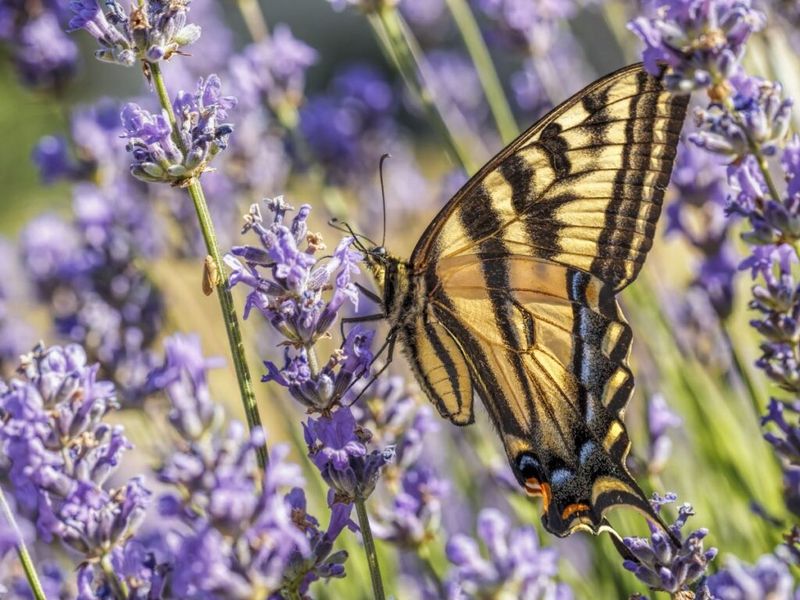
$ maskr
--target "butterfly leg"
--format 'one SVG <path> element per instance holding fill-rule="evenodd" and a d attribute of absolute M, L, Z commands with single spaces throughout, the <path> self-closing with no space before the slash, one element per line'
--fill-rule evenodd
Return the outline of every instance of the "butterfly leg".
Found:
<path fill-rule="evenodd" d="M 352 402 L 350 402 L 348 406 L 355 404 L 369 388 L 383 373 L 386 370 L 393 359 L 394 349 L 396 341 L 396 337 L 393 331 L 390 331 L 386 341 L 376 353 L 371 364 L 372 365 L 379 356 L 386 350 L 387 353 L 385 362 L 375 374 L 371 378 L 360 391 Z"/>
<path fill-rule="evenodd" d="M 358 317 L 348 317 L 340 319 L 340 334 L 343 341 L 345 338 L 345 324 L 352 323 L 356 323 L 371 322 L 378 321 L 383 319 L 387 316 L 382 313 L 376 313 L 376 314 L 360 316 Z"/>

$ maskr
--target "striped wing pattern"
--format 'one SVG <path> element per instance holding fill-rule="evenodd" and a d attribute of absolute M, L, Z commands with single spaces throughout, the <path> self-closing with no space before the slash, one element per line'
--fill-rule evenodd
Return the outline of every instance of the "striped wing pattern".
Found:
<path fill-rule="evenodd" d="M 466 184 L 427 229 L 416 247 L 409 267 L 418 280 L 409 292 L 421 307 L 400 333 L 419 379 L 439 411 L 459 425 L 472 422 L 471 390 L 479 394 L 502 438 L 511 463 L 524 452 L 532 452 L 544 466 L 549 483 L 545 523 L 551 531 L 562 536 L 581 526 L 597 532 L 606 509 L 625 502 L 653 516 L 648 503 L 623 465 L 630 445 L 621 417 L 634 385 L 627 361 L 632 336 L 614 296 L 635 279 L 650 248 L 671 169 L 688 99 L 667 94 L 659 81 L 636 64 L 600 80 L 564 103 L 515 141 Z"/>

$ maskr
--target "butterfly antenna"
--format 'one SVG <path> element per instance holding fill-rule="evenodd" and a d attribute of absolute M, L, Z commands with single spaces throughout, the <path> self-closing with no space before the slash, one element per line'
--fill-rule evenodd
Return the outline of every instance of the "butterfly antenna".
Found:
<path fill-rule="evenodd" d="M 386 221 L 387 217 L 385 187 L 384 184 L 383 168 L 385 160 L 392 157 L 389 153 L 386 153 L 381 156 L 379 164 L 379 174 L 382 198 L 383 220 L 383 229 L 381 247 L 385 247 L 386 229 Z"/>
<path fill-rule="evenodd" d="M 335 217 L 328 220 L 328 225 L 341 232 L 351 235 L 355 240 L 358 245 L 363 246 L 360 241 L 361 238 L 374 246 L 378 245 L 373 240 L 366 236 L 355 232 L 348 222 L 341 221 Z"/>

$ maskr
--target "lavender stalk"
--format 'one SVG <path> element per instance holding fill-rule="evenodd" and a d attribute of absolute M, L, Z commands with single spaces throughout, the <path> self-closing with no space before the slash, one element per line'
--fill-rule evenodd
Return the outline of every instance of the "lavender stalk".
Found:
<path fill-rule="evenodd" d="M 2 488 L 0 485 L 0 510 L 2 510 L 3 516 L 11 527 L 17 540 L 16 549 L 24 572 L 32 593 L 35 600 L 47 600 L 35 568 L 12 511 L 6 499 Z"/>

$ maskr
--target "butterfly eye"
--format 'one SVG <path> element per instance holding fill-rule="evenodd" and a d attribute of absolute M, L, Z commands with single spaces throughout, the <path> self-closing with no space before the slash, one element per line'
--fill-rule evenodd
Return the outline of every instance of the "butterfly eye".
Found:
<path fill-rule="evenodd" d="M 386 251 L 385 247 L 381 246 L 377 246 L 379 247 L 375 247 L 372 251 L 373 254 L 379 256 L 386 256 Z"/>

